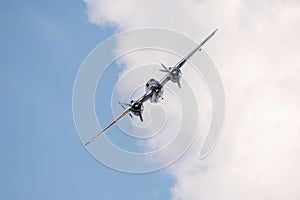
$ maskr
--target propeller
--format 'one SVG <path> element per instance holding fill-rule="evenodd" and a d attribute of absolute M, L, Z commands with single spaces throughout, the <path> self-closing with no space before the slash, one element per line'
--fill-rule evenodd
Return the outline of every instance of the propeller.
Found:
<path fill-rule="evenodd" d="M 143 113 L 139 112 L 139 116 L 142 123 L 143 121 L 143 119 L 142 114 Z"/>
<path fill-rule="evenodd" d="M 131 112 L 135 115 L 139 117 L 142 122 L 143 122 L 142 111 L 142 104 L 138 102 L 131 101 L 132 104 L 127 103 L 123 103 L 119 102 L 119 103 L 124 110 L 126 110 L 126 107 L 125 106 L 129 107 L 130 113 L 129 111 L 129 113 L 128 113 L 131 118 L 133 117 L 131 113 L 130 112 Z"/>
<path fill-rule="evenodd" d="M 159 69 L 159 71 L 163 72 L 168 73 L 169 76 L 172 81 L 177 83 L 178 87 L 181 88 L 180 80 L 180 76 L 181 72 L 179 68 L 170 68 L 168 69 L 162 62 L 161 65 L 163 68 L 164 69 Z M 180 65 L 180 68 L 186 61 L 185 59 Z M 175 70 L 177 71 L 174 71 Z"/>

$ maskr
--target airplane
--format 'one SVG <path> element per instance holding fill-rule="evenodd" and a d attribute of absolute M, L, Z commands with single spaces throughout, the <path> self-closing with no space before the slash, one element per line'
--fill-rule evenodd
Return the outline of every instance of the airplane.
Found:
<path fill-rule="evenodd" d="M 100 132 L 91 139 L 84 145 L 86 146 L 96 140 L 99 136 L 107 131 L 111 127 L 126 115 L 128 114 L 132 119 L 133 115 L 139 117 L 143 123 L 142 113 L 144 109 L 143 103 L 149 100 L 152 103 L 156 103 L 160 102 L 163 98 L 164 89 L 164 85 L 170 81 L 176 83 L 180 89 L 181 87 L 180 80 L 182 76 L 181 68 L 186 62 L 190 58 L 195 54 L 198 50 L 201 51 L 201 47 L 216 33 L 218 29 L 216 29 L 198 45 L 190 52 L 172 67 L 167 68 L 163 63 L 161 63 L 162 69 L 159 70 L 167 74 L 159 81 L 152 78 L 146 83 L 145 88 L 145 94 L 136 100 L 132 100 L 128 103 L 124 103 L 118 102 L 124 110 L 121 114 L 110 123 Z"/>

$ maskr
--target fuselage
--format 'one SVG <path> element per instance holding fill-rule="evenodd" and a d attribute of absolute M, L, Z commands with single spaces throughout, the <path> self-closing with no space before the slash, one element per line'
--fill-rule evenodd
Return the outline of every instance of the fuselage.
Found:
<path fill-rule="evenodd" d="M 147 95 L 150 91 L 151 93 L 150 99 L 149 97 L 150 102 L 155 103 L 157 103 L 161 101 L 163 97 L 164 89 L 162 84 L 158 81 L 154 79 L 150 79 L 146 84 L 145 90 Z"/>

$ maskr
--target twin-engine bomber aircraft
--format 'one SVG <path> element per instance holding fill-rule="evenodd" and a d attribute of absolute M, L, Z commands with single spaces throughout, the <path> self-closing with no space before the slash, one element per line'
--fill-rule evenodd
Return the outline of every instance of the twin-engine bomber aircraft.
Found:
<path fill-rule="evenodd" d="M 85 144 L 86 146 L 90 144 L 102 134 L 106 131 L 127 114 L 132 118 L 134 115 L 139 117 L 142 122 L 143 120 L 142 113 L 144 109 L 143 104 L 145 102 L 148 100 L 153 103 L 158 103 L 162 99 L 164 90 L 164 85 L 169 81 L 171 81 L 178 84 L 178 87 L 181 88 L 180 80 L 182 75 L 181 68 L 186 62 L 197 50 L 201 51 L 201 47 L 215 34 L 218 29 L 213 32 L 204 40 L 189 53 L 176 64 L 175 66 L 167 68 L 164 64 L 161 63 L 163 69 L 160 69 L 160 71 L 167 73 L 162 79 L 163 80 L 158 81 L 152 78 L 146 84 L 145 91 L 147 92 L 143 96 L 136 100 L 131 100 L 130 103 L 119 103 L 125 111 L 120 114 L 117 118 L 112 121 L 109 125 L 96 135 L 89 141 Z"/>

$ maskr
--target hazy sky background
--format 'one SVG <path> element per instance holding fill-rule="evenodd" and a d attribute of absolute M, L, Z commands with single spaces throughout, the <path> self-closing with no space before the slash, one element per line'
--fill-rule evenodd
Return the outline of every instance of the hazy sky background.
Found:
<path fill-rule="evenodd" d="M 298 144 L 300 139 L 299 66 L 300 5 L 298 0 L 278 0 L 252 1 L 222 0 L 204 1 L 189 0 L 176 2 L 172 1 L 124 1 L 120 0 L 82 1 L 13 1 L 5 0 L 0 2 L 1 37 L 0 84 L 1 98 L 0 102 L 1 120 L 1 180 L 0 199 L 173 199 L 300 199 L 300 148 Z M 79 140 L 72 117 L 72 92 L 74 80 L 78 69 L 85 57 L 97 44 L 118 31 L 145 26 L 153 26 L 173 29 L 187 35 L 197 42 L 217 27 L 221 28 L 213 41 L 205 48 L 216 65 L 224 83 L 227 104 L 226 111 L 226 123 L 222 137 L 213 153 L 204 161 L 196 160 L 200 149 L 194 148 L 182 159 L 170 168 L 154 173 L 139 175 L 120 173 L 104 166 L 90 156 Z"/>
<path fill-rule="evenodd" d="M 90 21 L 102 27 L 113 27 L 117 31 L 140 27 L 152 26 L 172 29 L 183 33 L 197 41 L 216 27 L 220 28 L 218 34 L 205 48 L 217 66 L 224 83 L 227 106 L 226 121 L 223 136 L 212 155 L 207 159 L 203 161 L 196 160 L 193 151 L 185 158 L 176 163 L 169 171 L 176 179 L 172 192 L 172 199 L 299 199 L 300 172 L 299 167 L 300 163 L 299 150 L 300 129 L 299 120 L 300 113 L 299 94 L 299 78 L 300 68 L 298 59 L 299 55 L 300 13 L 300 6 L 299 1 L 288 0 L 242 1 L 235 0 L 223 1 L 219 0 L 209 1 L 165 1 L 102 1 L 85 0 L 88 6 Z"/>

